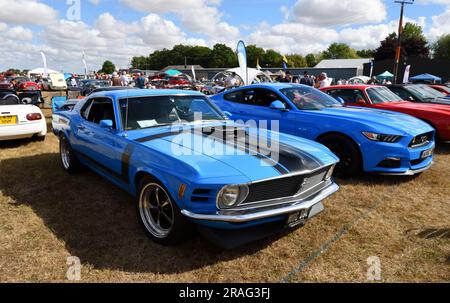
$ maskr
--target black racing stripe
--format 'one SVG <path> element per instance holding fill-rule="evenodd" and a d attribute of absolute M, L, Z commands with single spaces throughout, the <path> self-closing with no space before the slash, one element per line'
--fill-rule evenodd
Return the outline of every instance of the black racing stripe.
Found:
<path fill-rule="evenodd" d="M 134 140 L 137 142 L 144 143 L 150 141 L 158 139 L 160 139 L 176 135 L 180 134 L 184 131 L 182 130 L 178 130 L 180 131 L 173 131 L 162 133 L 157 134 L 141 138 L 137 139 Z"/>
<path fill-rule="evenodd" d="M 128 144 L 125 149 L 124 153 L 122 155 L 121 163 L 122 171 L 121 178 L 128 184 L 130 183 L 129 176 L 129 172 L 130 162 L 131 156 L 134 150 L 134 145 L 130 144 Z"/>
<path fill-rule="evenodd" d="M 268 156 L 261 153 L 261 149 L 258 144 L 256 145 L 250 145 L 249 135 L 243 128 L 239 128 L 235 127 L 232 132 L 225 126 L 218 127 L 210 127 L 211 131 L 202 131 L 201 135 L 208 137 L 212 136 L 216 140 L 225 145 L 230 146 L 244 152 L 245 154 L 250 155 L 257 158 L 262 161 L 266 162 L 268 165 L 273 167 L 281 174 L 288 174 L 289 172 L 284 166 L 280 165 L 280 163 L 272 159 Z M 233 134 L 233 140 L 231 140 L 226 136 Z M 237 134 L 244 134 L 244 138 L 239 138 Z M 244 146 L 240 144 L 243 140 Z M 219 131 L 216 129 L 222 129 Z M 259 140 L 256 141 L 259 142 Z"/>

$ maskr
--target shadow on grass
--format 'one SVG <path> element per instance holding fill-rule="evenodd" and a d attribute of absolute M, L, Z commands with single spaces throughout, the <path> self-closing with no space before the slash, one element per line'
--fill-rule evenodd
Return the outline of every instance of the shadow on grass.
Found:
<path fill-rule="evenodd" d="M 437 143 L 435 152 L 437 153 L 435 154 L 445 155 L 449 155 L 450 153 L 450 143 L 439 142 L 440 143 Z"/>
<path fill-rule="evenodd" d="M 214 246 L 198 235 L 177 246 L 165 247 L 154 243 L 146 237 L 137 220 L 133 198 L 97 175 L 88 171 L 72 176 L 63 171 L 60 166 L 58 154 L 42 154 L 37 156 L 4 160 L 0 162 L 0 189 L 4 195 L 12 198 L 16 204 L 23 204 L 31 207 L 36 214 L 41 217 L 46 225 L 65 245 L 71 255 L 79 257 L 83 263 L 90 264 L 97 269 L 116 269 L 131 272 L 175 273 L 188 271 L 224 261 L 255 253 L 267 246 L 282 235 L 268 238 L 231 251 L 225 251 Z"/>
<path fill-rule="evenodd" d="M 34 140 L 30 138 L 26 138 L 24 139 L 19 139 L 4 141 L 0 141 L 0 150 L 3 149 L 13 148 L 24 147 L 34 142 Z"/>

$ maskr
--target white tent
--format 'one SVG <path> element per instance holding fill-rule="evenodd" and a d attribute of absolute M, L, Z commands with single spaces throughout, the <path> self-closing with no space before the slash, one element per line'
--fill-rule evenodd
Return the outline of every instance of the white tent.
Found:
<path fill-rule="evenodd" d="M 270 78 L 268 75 L 261 71 L 253 68 L 248 68 L 248 83 L 246 84 L 251 84 L 255 82 L 259 83 L 260 82 L 271 82 Z M 240 68 L 232 68 L 234 69 L 229 69 L 225 72 L 235 72 L 244 82 L 245 83 L 247 79 L 243 79 L 243 76 Z"/>
<path fill-rule="evenodd" d="M 45 71 L 45 69 L 43 68 L 37 68 L 28 72 L 28 77 L 31 77 L 33 75 L 44 75 Z M 50 74 L 59 74 L 60 72 L 50 69 L 47 68 L 47 73 Z"/>

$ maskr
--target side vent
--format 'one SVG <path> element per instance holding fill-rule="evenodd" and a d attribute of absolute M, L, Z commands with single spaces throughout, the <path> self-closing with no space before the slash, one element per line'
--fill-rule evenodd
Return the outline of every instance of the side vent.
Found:
<path fill-rule="evenodd" d="M 191 202 L 208 202 L 212 197 L 210 196 L 211 192 L 211 190 L 209 189 L 195 189 L 192 194 L 191 198 Z"/>

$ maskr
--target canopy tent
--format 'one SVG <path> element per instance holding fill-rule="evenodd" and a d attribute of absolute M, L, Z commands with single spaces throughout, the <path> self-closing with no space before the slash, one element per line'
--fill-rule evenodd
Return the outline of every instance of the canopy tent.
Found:
<path fill-rule="evenodd" d="M 418 75 L 409 79 L 412 81 L 420 81 L 441 82 L 442 79 L 439 77 L 426 73 L 424 74 Z"/>
<path fill-rule="evenodd" d="M 44 75 L 45 71 L 45 69 L 43 68 L 37 68 L 28 72 L 28 77 L 31 77 L 33 75 Z M 47 73 L 50 74 L 60 74 L 60 72 L 47 68 Z"/>
<path fill-rule="evenodd" d="M 177 76 L 181 74 L 183 74 L 179 71 L 174 69 L 170 69 L 166 71 L 165 70 L 165 74 L 167 74 L 169 76 Z"/>
<path fill-rule="evenodd" d="M 394 77 L 395 76 L 388 71 L 386 71 L 381 74 L 377 76 L 376 75 L 377 79 L 382 80 L 392 80 Z"/>

